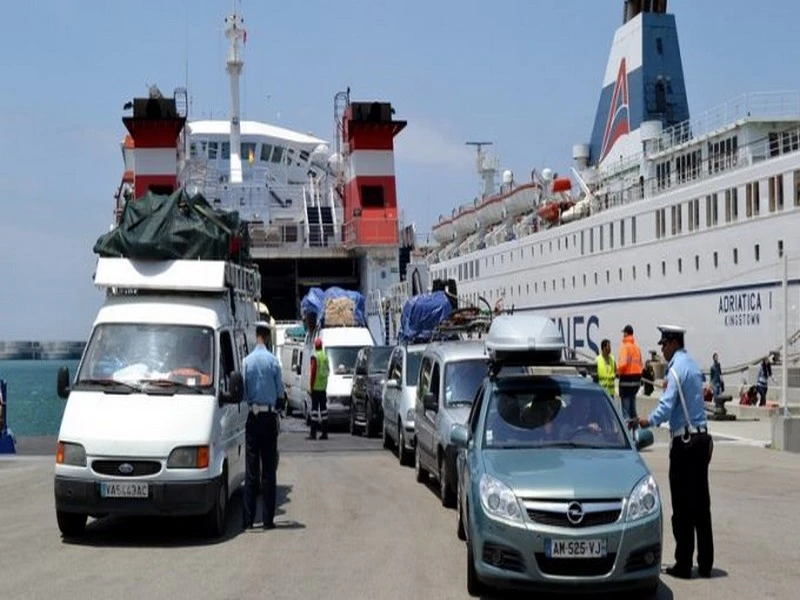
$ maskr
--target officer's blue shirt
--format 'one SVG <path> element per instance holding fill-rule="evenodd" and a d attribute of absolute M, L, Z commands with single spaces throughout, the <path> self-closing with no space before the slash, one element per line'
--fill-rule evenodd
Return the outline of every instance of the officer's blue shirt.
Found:
<path fill-rule="evenodd" d="M 665 377 L 667 384 L 666 389 L 660 398 L 659 403 L 649 417 L 650 426 L 656 426 L 668 420 L 671 432 L 678 435 L 687 425 L 685 416 L 681 403 L 677 385 L 670 370 L 674 369 L 678 376 L 687 406 L 687 410 L 693 427 L 704 427 L 708 425 L 703 400 L 703 373 L 697 364 L 684 349 L 679 349 L 675 353 L 667 366 Z"/>
<path fill-rule="evenodd" d="M 283 397 L 284 393 L 281 370 L 278 360 L 263 344 L 258 344 L 249 355 L 245 358 L 243 368 L 244 398 L 248 404 L 256 404 L 276 408 L 277 399 Z"/>

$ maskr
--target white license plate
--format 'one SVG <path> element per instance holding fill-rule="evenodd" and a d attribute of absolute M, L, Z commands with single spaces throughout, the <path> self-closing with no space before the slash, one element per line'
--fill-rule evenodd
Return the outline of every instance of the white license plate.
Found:
<path fill-rule="evenodd" d="M 100 482 L 100 493 L 101 497 L 110 498 L 148 498 L 149 487 L 148 483 L 136 482 Z"/>
<path fill-rule="evenodd" d="M 602 558 L 606 556 L 607 552 L 607 540 L 603 539 L 585 540 L 570 540 L 548 539 L 545 542 L 545 553 L 548 558 Z"/>

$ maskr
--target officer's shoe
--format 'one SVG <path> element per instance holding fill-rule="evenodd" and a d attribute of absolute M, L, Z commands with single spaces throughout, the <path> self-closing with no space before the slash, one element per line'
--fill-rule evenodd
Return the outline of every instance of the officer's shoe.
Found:
<path fill-rule="evenodd" d="M 676 565 L 674 565 L 665 569 L 665 573 L 673 577 L 684 579 L 691 579 L 691 568 L 683 568 Z"/>
<path fill-rule="evenodd" d="M 309 435 L 304 439 L 309 440 L 317 440 L 317 437 L 314 435 Z"/>
<path fill-rule="evenodd" d="M 322 440 L 327 440 L 328 438 L 328 434 L 326 433 L 322 433 L 319 439 Z"/>
<path fill-rule="evenodd" d="M 710 568 L 708 569 L 702 568 L 698 568 L 698 573 L 701 578 L 711 578 L 712 574 L 712 570 Z"/>

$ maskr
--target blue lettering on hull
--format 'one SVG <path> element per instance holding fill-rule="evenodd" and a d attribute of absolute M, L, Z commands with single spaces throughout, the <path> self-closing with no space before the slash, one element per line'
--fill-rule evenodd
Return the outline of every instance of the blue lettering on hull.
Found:
<path fill-rule="evenodd" d="M 569 317 L 559 317 L 554 319 L 568 348 L 575 350 L 583 349 L 587 349 L 595 354 L 600 354 L 599 346 L 596 340 L 596 333 L 599 328 L 600 323 L 598 315 L 583 316 L 585 315 L 577 315 Z"/>

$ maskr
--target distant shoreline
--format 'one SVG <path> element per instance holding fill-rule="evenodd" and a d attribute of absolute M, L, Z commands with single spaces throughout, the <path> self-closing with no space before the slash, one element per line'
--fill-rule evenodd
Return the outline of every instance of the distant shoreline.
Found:
<path fill-rule="evenodd" d="M 80 358 L 86 345 L 86 341 L 0 341 L 0 360 L 76 360 Z"/>

